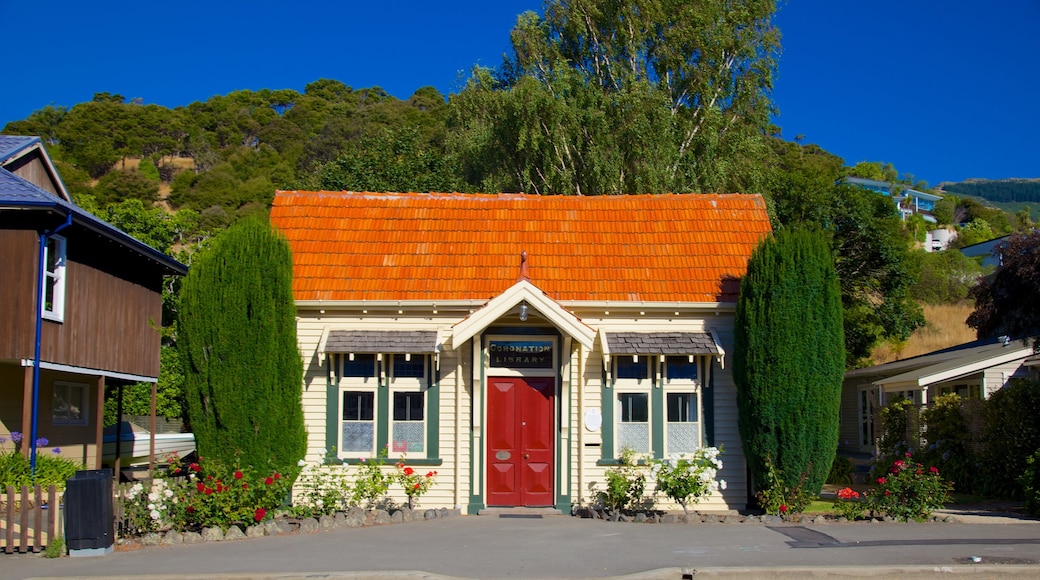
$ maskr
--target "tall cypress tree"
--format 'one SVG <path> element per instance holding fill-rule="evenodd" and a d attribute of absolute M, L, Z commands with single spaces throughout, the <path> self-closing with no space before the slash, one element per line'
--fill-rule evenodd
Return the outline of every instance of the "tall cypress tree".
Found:
<path fill-rule="evenodd" d="M 827 240 L 819 230 L 786 229 L 762 241 L 751 257 L 741 288 L 736 311 L 734 366 L 741 438 L 754 483 L 766 486 L 769 461 L 782 470 L 786 485 L 794 488 L 801 480 L 804 491 L 818 494 L 831 468 L 837 445 L 841 388 L 845 358 L 841 294 Z"/>
<path fill-rule="evenodd" d="M 260 218 L 244 219 L 220 235 L 209 249 L 198 256 L 183 284 L 180 299 L 178 347 L 184 367 L 184 388 L 188 416 L 201 456 L 228 464 L 266 468 L 270 466 L 290 471 L 306 452 L 306 438 L 301 401 L 303 367 L 297 343 L 293 296 L 291 254 L 287 241 Z"/>

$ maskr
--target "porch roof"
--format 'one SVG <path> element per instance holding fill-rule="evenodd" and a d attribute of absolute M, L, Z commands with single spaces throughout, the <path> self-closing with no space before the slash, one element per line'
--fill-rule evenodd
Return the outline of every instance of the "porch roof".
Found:
<path fill-rule="evenodd" d="M 1017 339 L 1006 342 L 1000 341 L 958 351 L 957 356 L 938 359 L 931 364 L 874 381 L 873 384 L 889 390 L 904 388 L 921 388 L 937 383 L 952 380 L 979 372 L 991 367 L 1020 359 L 1025 359 L 1034 353 L 1029 344 Z"/>
<path fill-rule="evenodd" d="M 436 331 L 384 331 L 362 330 L 329 330 L 324 349 L 325 353 L 434 353 L 438 352 L 438 336 Z"/>
<path fill-rule="evenodd" d="M 710 333 L 686 332 L 606 332 L 605 336 L 608 354 L 640 354 L 673 355 L 706 354 L 717 355 L 721 351 Z"/>

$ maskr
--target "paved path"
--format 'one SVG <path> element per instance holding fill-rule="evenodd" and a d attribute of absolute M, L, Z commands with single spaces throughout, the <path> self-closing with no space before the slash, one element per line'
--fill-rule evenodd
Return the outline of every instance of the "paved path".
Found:
<path fill-rule="evenodd" d="M 710 524 L 649 524 L 615 523 L 562 516 L 534 519 L 467 516 L 430 521 L 203 544 L 143 548 L 96 557 L 45 559 L 35 555 L 0 556 L 0 579 L 9 580 L 51 577 L 114 578 L 179 578 L 259 580 L 278 578 L 595 578 L 635 575 L 639 578 L 684 578 L 683 573 L 716 577 L 800 577 L 830 573 L 895 576 L 982 572 L 986 577 L 1040 577 L 1040 521 L 993 518 L 987 523 L 834 523 L 814 525 Z"/>

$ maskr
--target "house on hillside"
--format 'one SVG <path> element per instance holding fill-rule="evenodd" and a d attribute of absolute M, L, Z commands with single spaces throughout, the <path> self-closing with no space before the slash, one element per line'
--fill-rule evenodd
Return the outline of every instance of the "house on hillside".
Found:
<path fill-rule="evenodd" d="M 967 257 L 979 259 L 983 267 L 989 269 L 999 267 L 1002 263 L 1002 258 L 1001 253 L 1002 247 L 1008 240 L 1011 236 L 1004 236 L 963 247 L 960 251 Z"/>
<path fill-rule="evenodd" d="M 935 223 L 935 219 L 932 214 L 936 202 L 942 199 L 942 196 L 914 190 L 901 184 L 849 176 L 842 179 L 843 182 L 861 189 L 865 189 L 886 196 L 891 197 L 903 220 L 914 214 L 921 215 L 926 221 Z M 931 252 L 930 245 L 925 248 Z"/>
<path fill-rule="evenodd" d="M 103 402 L 105 385 L 144 381 L 154 383 L 158 378 L 163 276 L 186 274 L 186 267 L 73 204 L 39 137 L 0 136 L 0 362 L 0 435 L 10 443 L 13 432 L 24 434 L 18 448 L 27 456 L 36 448 L 33 432 L 42 446 L 82 462 L 89 468 L 101 467 Z"/>
<path fill-rule="evenodd" d="M 881 435 L 878 424 L 880 408 L 898 399 L 909 399 L 922 406 L 926 406 L 939 395 L 954 393 L 966 399 L 988 399 L 993 393 L 1007 385 L 1011 379 L 1036 377 L 1036 360 L 1031 343 L 1000 337 L 975 341 L 906 359 L 854 370 L 847 372 L 843 380 L 839 453 L 855 454 L 872 453 L 875 449 L 875 439 Z"/>
<path fill-rule="evenodd" d="M 722 446 L 728 489 L 700 505 L 706 509 L 741 509 L 747 504 L 748 488 L 737 423 L 736 391 L 732 377 L 733 321 L 740 280 L 753 249 L 771 230 L 763 198 L 751 195 L 690 195 L 566 196 L 321 192 L 277 192 L 270 220 L 286 236 L 293 251 L 299 346 L 304 360 L 303 403 L 309 438 L 307 460 L 313 466 L 332 453 L 335 461 L 353 466 L 385 449 L 390 459 L 437 471 L 436 485 L 421 500 L 423 507 L 457 507 L 472 514 L 490 507 L 553 507 L 569 514 L 572 506 L 592 503 L 604 488 L 604 474 L 626 446 L 647 457 L 691 452 L 699 446 Z"/>

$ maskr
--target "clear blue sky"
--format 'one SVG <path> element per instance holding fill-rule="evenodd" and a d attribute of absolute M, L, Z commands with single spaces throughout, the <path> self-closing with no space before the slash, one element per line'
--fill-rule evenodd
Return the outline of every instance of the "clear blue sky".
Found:
<path fill-rule="evenodd" d="M 272 2 L 267 0 L 166 3 L 120 3 L 71 0 L 24 2 L 0 0 L 7 65 L 0 97 L 0 126 L 50 104 L 68 107 L 91 99 L 95 92 L 110 92 L 173 108 L 239 89 L 296 89 L 320 78 L 332 78 L 359 89 L 379 85 L 398 98 L 408 98 L 418 87 L 433 85 L 445 94 L 457 91 L 467 70 L 474 64 L 497 66 L 508 47 L 508 34 L 519 12 L 541 9 L 541 0 L 516 0 L 423 2 L 409 0 Z M 776 20 L 783 34 L 783 54 L 773 96 L 781 114 L 775 119 L 788 140 L 800 135 L 853 164 L 859 161 L 884 161 L 931 184 L 968 178 L 1040 177 L 1040 47 L 1037 40 L 1040 0 L 1003 0 L 999 2 L 874 0 L 866 3 L 841 0 L 793 0 L 782 4 Z"/>

